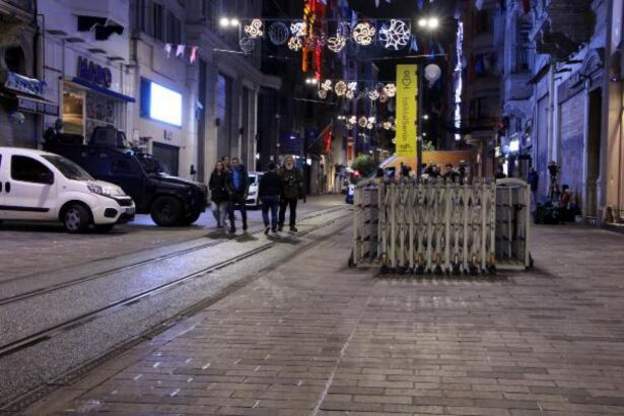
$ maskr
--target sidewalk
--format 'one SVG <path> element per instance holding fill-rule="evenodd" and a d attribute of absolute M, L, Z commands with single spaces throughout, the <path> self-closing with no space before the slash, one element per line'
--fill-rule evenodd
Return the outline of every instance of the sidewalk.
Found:
<path fill-rule="evenodd" d="M 513 275 L 493 281 L 478 279 L 395 279 L 374 277 L 372 271 L 346 269 L 349 248 L 349 229 L 309 250 L 158 337 L 101 366 L 75 385 L 66 387 L 31 408 L 28 414 L 201 415 L 473 415 L 517 416 L 624 415 L 624 282 L 622 278 L 624 237 L 598 229 L 561 226 L 535 229 L 533 251 L 538 269 L 530 273 Z"/>

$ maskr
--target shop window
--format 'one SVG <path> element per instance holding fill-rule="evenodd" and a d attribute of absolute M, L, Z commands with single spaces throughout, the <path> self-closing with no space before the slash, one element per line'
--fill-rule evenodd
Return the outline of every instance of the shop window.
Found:
<path fill-rule="evenodd" d="M 13 180 L 34 183 L 45 184 L 49 184 L 53 183 L 53 173 L 45 166 L 40 162 L 29 157 L 21 156 L 12 156 L 11 161 L 11 176 Z"/>
<path fill-rule="evenodd" d="M 64 125 L 64 132 L 68 134 L 74 134 L 82 136 L 84 135 L 84 127 L 85 123 L 84 108 L 85 97 L 84 93 L 73 89 L 65 88 L 63 94 L 62 118 Z"/>

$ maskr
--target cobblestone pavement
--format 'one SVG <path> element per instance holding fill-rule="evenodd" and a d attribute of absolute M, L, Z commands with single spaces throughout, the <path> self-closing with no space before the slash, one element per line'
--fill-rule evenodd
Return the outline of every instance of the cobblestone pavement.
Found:
<path fill-rule="evenodd" d="M 138 215 L 135 222 L 117 227 L 109 234 L 96 234 L 70 235 L 64 232 L 61 225 L 24 224 L 12 223 L 0 226 L 0 259 L 12 259 L 2 262 L 0 269 L 0 281 L 84 263 L 105 258 L 112 258 L 122 255 L 203 237 L 214 230 L 216 224 L 211 212 L 207 210 L 193 226 L 167 228 L 155 226 L 148 215 Z M 322 209 L 337 205 L 344 205 L 344 196 L 340 195 L 327 196 L 310 198 L 306 204 L 300 204 L 299 214 L 303 215 Z M 251 210 L 248 215 L 250 228 L 261 227 L 262 222 L 260 210 Z"/>
<path fill-rule="evenodd" d="M 373 270 L 352 270 L 345 268 L 349 247 L 349 229 L 323 242 L 168 331 L 100 367 L 76 384 L 66 387 L 31 408 L 27 414 L 202 415 L 305 415 L 322 416 L 353 415 L 474 415 L 515 416 L 624 415 L 624 283 L 622 279 L 624 236 L 591 228 L 569 227 L 538 228 L 534 234 L 533 254 L 538 268 L 531 272 L 498 277 L 494 282 L 485 279 L 403 278 L 376 277 Z"/>

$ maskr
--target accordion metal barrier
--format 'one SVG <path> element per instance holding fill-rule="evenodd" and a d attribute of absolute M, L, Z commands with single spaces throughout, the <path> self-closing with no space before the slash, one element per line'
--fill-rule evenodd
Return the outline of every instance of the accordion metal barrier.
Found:
<path fill-rule="evenodd" d="M 442 181 L 409 181 L 387 184 L 370 181 L 357 185 L 354 197 L 353 251 L 350 261 L 352 266 L 379 265 L 383 270 L 400 273 L 471 274 L 493 273 L 498 269 L 524 269 L 530 266 L 529 243 L 530 189 L 524 181 L 506 178 L 495 183 L 484 181 L 471 184 L 461 184 Z"/>

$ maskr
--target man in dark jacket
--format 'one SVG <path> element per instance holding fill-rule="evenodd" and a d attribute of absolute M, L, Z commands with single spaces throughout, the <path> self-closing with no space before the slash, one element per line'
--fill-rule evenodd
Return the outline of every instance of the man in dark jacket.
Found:
<path fill-rule="evenodd" d="M 280 198 L 282 191 L 282 185 L 280 176 L 276 173 L 276 166 L 274 162 L 270 162 L 268 166 L 268 171 L 261 178 L 259 184 L 258 195 L 262 203 L 262 212 L 265 229 L 265 234 L 269 235 L 270 229 L 273 233 L 277 232 L 278 222 L 278 210 Z M 271 219 L 269 223 L 269 209 L 271 212 Z"/>
<path fill-rule="evenodd" d="M 236 232 L 234 211 L 238 209 L 241 213 L 243 231 L 247 231 L 247 222 L 246 201 L 248 193 L 249 183 L 249 179 L 247 171 L 244 165 L 240 164 L 240 160 L 236 157 L 231 159 L 230 173 L 229 172 L 226 184 L 230 200 L 229 217 L 231 226 L 230 230 L 231 234 Z"/>
<path fill-rule="evenodd" d="M 304 195 L 303 192 L 303 177 L 300 171 L 295 167 L 294 160 L 291 156 L 288 156 L 285 161 L 283 167 L 280 172 L 280 176 L 282 185 L 282 197 L 280 201 L 279 224 L 279 230 L 282 231 L 285 220 L 286 208 L 288 207 L 290 211 L 290 231 L 297 232 L 296 223 L 296 212 L 298 199 L 302 199 Z"/>

